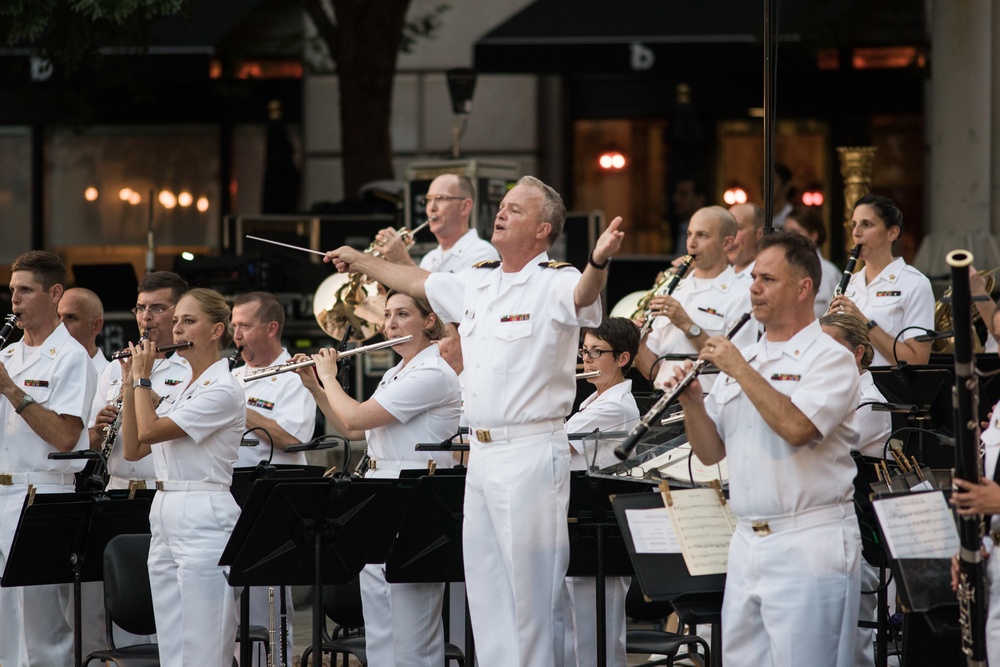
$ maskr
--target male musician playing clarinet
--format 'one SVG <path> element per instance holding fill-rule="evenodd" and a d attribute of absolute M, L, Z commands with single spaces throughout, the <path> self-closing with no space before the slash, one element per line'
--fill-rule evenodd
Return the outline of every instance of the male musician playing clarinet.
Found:
<path fill-rule="evenodd" d="M 767 328 L 764 338 L 741 351 L 722 335 L 707 340 L 699 356 L 722 370 L 707 398 L 696 380 L 680 397 L 688 437 L 698 458 L 707 465 L 728 459 L 730 505 L 738 521 L 729 550 L 728 571 L 722 614 L 723 660 L 730 665 L 790 667 L 807 664 L 834 667 L 852 666 L 859 606 L 860 536 L 852 499 L 856 468 L 849 451 L 858 443 L 854 412 L 858 404 L 859 376 L 850 352 L 822 331 L 812 308 L 821 271 L 814 243 L 804 237 L 782 232 L 761 239 L 750 290 L 754 317 Z"/>
<path fill-rule="evenodd" d="M 83 461 L 47 459 L 50 453 L 87 449 L 85 428 L 95 390 L 96 380 L 89 355 L 60 322 L 56 309 L 66 281 L 66 269 L 57 255 L 42 251 L 31 251 L 18 257 L 11 266 L 10 292 L 13 313 L 19 316 L 17 326 L 23 330 L 23 338 L 0 352 L 0 425 L 0 573 L 6 566 L 17 524 L 29 486 L 37 493 L 66 493 L 75 491 L 74 472 L 82 469 Z M 70 667 L 73 654 L 73 635 L 69 584 L 0 589 L 0 665 L 7 667 Z"/>
<path fill-rule="evenodd" d="M 463 542 L 466 582 L 479 663 L 484 667 L 549 667 L 562 664 L 565 619 L 561 592 L 568 563 L 567 511 L 570 452 L 562 419 L 570 412 L 575 392 L 574 365 L 581 326 L 597 326 L 601 318 L 600 292 L 606 281 L 608 263 L 622 243 L 621 218 L 615 218 L 597 241 L 582 274 L 568 265 L 549 261 L 547 251 L 562 231 L 566 210 L 558 193 L 535 177 L 525 176 L 505 195 L 496 217 L 492 241 L 502 258 L 455 274 L 429 273 L 418 268 L 394 265 L 344 246 L 326 255 L 342 271 L 360 271 L 392 288 L 429 299 L 436 312 L 459 324 L 465 367 L 465 408 L 470 424 L 472 450 L 466 486 Z"/>

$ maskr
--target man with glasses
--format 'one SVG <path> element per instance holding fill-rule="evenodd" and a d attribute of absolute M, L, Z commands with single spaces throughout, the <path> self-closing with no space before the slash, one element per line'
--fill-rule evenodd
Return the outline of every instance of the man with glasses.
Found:
<path fill-rule="evenodd" d="M 419 267 L 428 271 L 452 273 L 470 267 L 477 262 L 499 260 L 499 254 L 490 243 L 480 238 L 476 230 L 469 226 L 475 199 L 474 186 L 467 177 L 455 174 L 444 174 L 437 177 L 431 182 L 426 195 L 421 198 L 420 203 L 425 206 L 430 230 L 438 241 L 438 246 L 422 258 Z M 377 232 L 376 243 L 380 252 L 391 262 L 404 265 L 415 265 L 399 235 L 390 227 Z"/>
<path fill-rule="evenodd" d="M 147 331 L 150 341 L 159 346 L 173 344 L 173 320 L 174 308 L 182 295 L 188 290 L 188 283 L 177 274 L 165 271 L 151 273 L 142 278 L 138 286 L 136 306 L 132 309 L 140 332 Z M 114 422 L 120 408 L 116 403 L 121 387 L 121 364 L 116 362 L 110 364 L 101 375 L 92 410 L 93 418 L 89 431 L 91 449 L 100 450 L 106 438 L 106 429 Z M 191 369 L 186 360 L 173 353 L 158 353 L 151 377 L 152 389 L 158 399 L 168 401 L 188 384 L 191 378 Z M 144 483 L 151 489 L 156 479 L 151 456 L 137 461 L 126 461 L 120 443 L 112 448 L 108 462 L 109 479 L 108 489 L 128 489 L 130 481 Z"/>

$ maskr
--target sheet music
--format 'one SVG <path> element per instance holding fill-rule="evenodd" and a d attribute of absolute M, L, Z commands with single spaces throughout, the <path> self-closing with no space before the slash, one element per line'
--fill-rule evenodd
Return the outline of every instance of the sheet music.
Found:
<path fill-rule="evenodd" d="M 690 444 L 685 443 L 640 465 L 646 470 L 658 469 L 662 477 L 667 477 L 683 481 L 690 481 L 692 477 L 695 483 L 706 483 L 712 480 L 728 481 L 728 470 L 725 458 L 716 465 L 707 466 L 701 462 L 697 455 L 691 456 L 691 475 L 688 474 L 688 457 L 692 450 Z"/>
<path fill-rule="evenodd" d="M 634 546 L 636 553 L 682 553 L 681 546 L 673 527 L 668 513 L 665 507 L 650 509 L 626 509 L 625 513 Z"/>
<path fill-rule="evenodd" d="M 960 544 L 955 521 L 942 492 L 930 493 L 906 494 L 875 500 L 873 505 L 891 554 L 895 559 L 910 558 L 950 558 L 958 552 Z"/>
<path fill-rule="evenodd" d="M 694 489 L 674 490 L 670 493 L 672 502 L 669 508 L 672 523 L 679 538 L 686 565 L 692 576 L 719 574 L 727 572 L 728 551 L 735 525 L 735 520 L 727 504 L 721 501 L 719 492 L 714 489 Z"/>

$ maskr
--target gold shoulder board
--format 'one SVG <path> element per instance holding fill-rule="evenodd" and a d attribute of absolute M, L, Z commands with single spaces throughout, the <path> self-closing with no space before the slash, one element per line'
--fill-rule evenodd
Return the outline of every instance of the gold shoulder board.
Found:
<path fill-rule="evenodd" d="M 572 264 L 567 262 L 560 262 L 551 260 L 547 262 L 543 262 L 539 263 L 539 266 L 546 268 L 560 269 L 561 268 L 572 267 Z"/>
<path fill-rule="evenodd" d="M 472 268 L 496 268 L 501 265 L 501 261 L 497 260 L 486 260 L 475 263 Z"/>

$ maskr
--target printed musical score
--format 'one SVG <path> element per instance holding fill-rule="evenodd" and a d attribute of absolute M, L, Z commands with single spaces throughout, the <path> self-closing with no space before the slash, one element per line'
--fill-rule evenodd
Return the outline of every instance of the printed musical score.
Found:
<path fill-rule="evenodd" d="M 655 554 L 681 553 L 681 546 L 674 531 L 667 509 L 663 507 L 652 509 L 626 509 L 625 512 L 634 547 L 636 553 Z"/>
<path fill-rule="evenodd" d="M 897 559 L 912 558 L 950 558 L 959 551 L 960 542 L 954 519 L 942 492 L 901 494 L 873 501 L 873 505 L 892 557 Z"/>
<path fill-rule="evenodd" d="M 718 488 L 699 488 L 664 492 L 665 501 L 669 502 L 668 510 L 674 530 L 678 537 L 686 565 L 692 576 L 721 574 L 727 571 L 729 545 L 735 528 L 735 519 Z"/>

